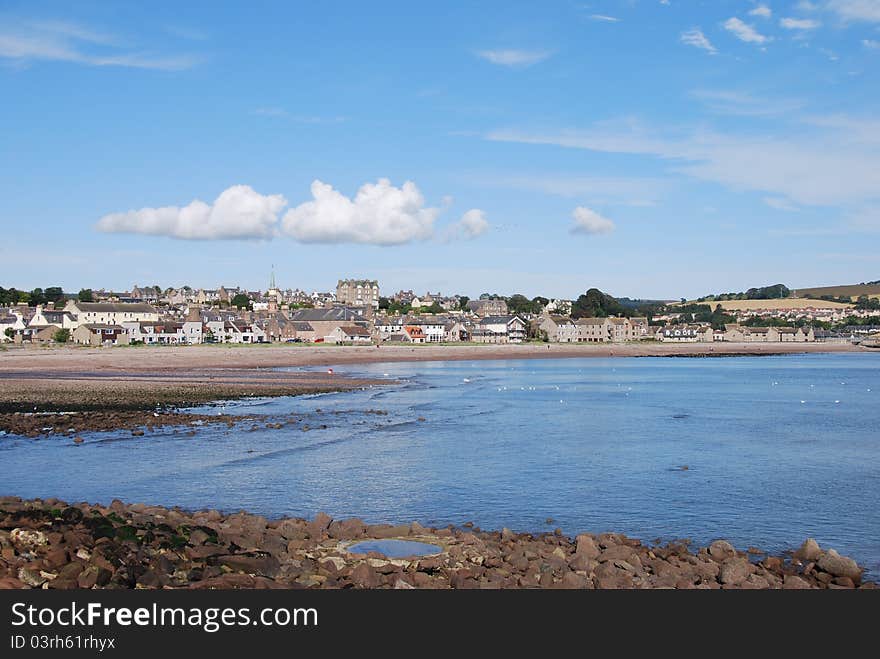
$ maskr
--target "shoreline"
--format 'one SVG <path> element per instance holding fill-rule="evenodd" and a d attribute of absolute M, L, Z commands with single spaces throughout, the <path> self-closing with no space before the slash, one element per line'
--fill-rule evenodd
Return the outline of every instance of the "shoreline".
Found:
<path fill-rule="evenodd" d="M 298 345 L 278 344 L 240 345 L 223 344 L 184 346 L 150 346 L 99 348 L 66 346 L 14 347 L 0 353 L 0 377 L 31 372 L 60 373 L 81 371 L 107 374 L 144 371 L 167 374 L 196 369 L 215 369 L 234 370 L 286 367 L 324 367 L 351 364 L 436 361 L 497 360 L 539 358 L 680 357 L 751 356 L 824 353 L 869 353 L 877 351 L 848 343 L 687 343 L 631 342 L 627 343 L 587 344 L 545 343 L 464 345 L 440 344 L 361 346 Z"/>
<path fill-rule="evenodd" d="M 427 528 L 415 522 L 401 525 L 368 524 L 358 519 L 335 520 L 321 512 L 312 520 L 293 518 L 273 520 L 243 512 L 225 515 L 215 510 L 191 511 L 115 501 L 106 506 L 83 503 L 71 504 L 52 498 L 28 500 L 0 495 L 0 588 L 89 589 L 183 588 L 188 589 L 337 589 L 356 588 L 431 589 L 507 589 L 530 588 L 563 589 L 877 589 L 877 584 L 862 580 L 862 567 L 809 539 L 797 550 L 777 557 L 751 547 L 741 552 L 722 539 L 692 551 L 687 540 L 652 546 L 616 533 L 564 535 L 558 529 L 549 533 L 517 533 L 509 530 L 483 531 L 467 522 L 463 527 Z M 362 540 L 397 540 L 421 542 L 437 546 L 431 554 L 393 559 L 379 553 L 350 553 L 348 546 Z"/>
<path fill-rule="evenodd" d="M 381 346 L 318 346 L 254 345 L 147 346 L 134 348 L 28 347 L 9 349 L 0 353 L 0 430 L 23 429 L 32 436 L 36 426 L 21 418 L 24 413 L 81 413 L 76 431 L 113 428 L 106 420 L 115 418 L 120 429 L 152 424 L 155 411 L 170 415 L 176 410 L 220 401 L 338 392 L 373 386 L 394 384 L 394 380 L 365 378 L 332 372 L 332 367 L 363 364 L 441 361 L 643 357 L 713 358 L 731 356 L 759 356 L 822 353 L 868 353 L 873 351 L 849 344 L 786 343 L 770 344 L 681 344 L 656 343 L 598 344 L 538 344 Z M 180 426 L 193 420 L 181 414 Z M 285 371 L 278 368 L 302 369 Z"/>

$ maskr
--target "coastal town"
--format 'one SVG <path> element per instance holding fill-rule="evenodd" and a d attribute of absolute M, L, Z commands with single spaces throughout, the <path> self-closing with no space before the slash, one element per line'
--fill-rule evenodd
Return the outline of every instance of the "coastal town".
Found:
<path fill-rule="evenodd" d="M 602 308 L 582 309 L 576 300 L 484 294 L 474 300 L 462 295 L 418 294 L 406 289 L 384 297 L 376 279 L 340 279 L 334 292 L 309 292 L 277 286 L 273 271 L 267 290 L 250 291 L 239 287 L 221 286 L 216 289 L 168 288 L 135 285 L 123 292 L 83 289 L 77 294 L 66 294 L 59 287 L 25 293 L 9 289 L 19 301 L 0 306 L 0 342 L 29 345 L 67 344 L 85 346 L 110 346 L 286 343 L 340 345 L 427 344 L 517 344 L 529 342 L 606 344 L 651 341 L 674 343 L 777 343 L 844 342 L 872 344 L 880 335 L 880 314 L 876 299 L 861 298 L 854 302 L 787 298 L 785 306 L 762 300 L 728 309 L 719 303 L 653 302 L 649 305 L 620 307 L 613 298 L 593 289 L 598 298 L 614 301 L 616 314 Z"/>

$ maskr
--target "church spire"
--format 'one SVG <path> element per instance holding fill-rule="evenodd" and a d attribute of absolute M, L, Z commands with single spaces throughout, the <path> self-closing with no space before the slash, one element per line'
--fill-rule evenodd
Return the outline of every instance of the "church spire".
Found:
<path fill-rule="evenodd" d="M 276 289 L 276 285 L 274 269 L 274 263 L 271 268 L 271 273 L 270 278 L 269 289 L 272 290 Z"/>

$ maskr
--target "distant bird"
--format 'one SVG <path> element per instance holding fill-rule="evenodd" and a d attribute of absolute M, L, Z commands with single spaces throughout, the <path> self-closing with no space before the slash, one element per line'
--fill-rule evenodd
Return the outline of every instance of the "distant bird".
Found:
<path fill-rule="evenodd" d="M 466 383 L 470 383 L 471 381 L 471 380 L 467 378 L 463 378 L 463 382 Z"/>
<path fill-rule="evenodd" d="M 835 400 L 835 402 L 834 400 L 835 404 L 839 404 L 840 402 L 840 400 Z"/>
<path fill-rule="evenodd" d="M 805 400 L 801 400 L 800 403 L 803 404 L 807 402 Z"/>

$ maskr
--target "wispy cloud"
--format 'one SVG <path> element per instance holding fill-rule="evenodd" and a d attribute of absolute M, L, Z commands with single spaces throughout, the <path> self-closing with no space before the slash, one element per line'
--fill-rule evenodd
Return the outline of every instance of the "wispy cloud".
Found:
<path fill-rule="evenodd" d="M 684 44 L 696 47 L 706 51 L 713 55 L 717 54 L 717 50 L 709 40 L 699 28 L 696 28 L 683 32 L 680 37 L 680 41 Z"/>
<path fill-rule="evenodd" d="M 759 5 L 748 12 L 749 15 L 755 16 L 763 18 L 770 18 L 772 15 L 772 10 L 766 5 Z"/>
<path fill-rule="evenodd" d="M 614 23 L 621 22 L 619 18 L 607 15 L 597 14 L 593 14 L 588 17 L 593 21 L 608 22 Z"/>
<path fill-rule="evenodd" d="M 490 175 L 467 173 L 468 180 L 485 186 L 542 192 L 550 195 L 568 198 L 588 198 L 596 202 L 604 204 L 628 206 L 654 206 L 669 186 L 669 181 L 663 178 L 639 177 L 575 176 L 568 174 L 516 174 Z"/>
<path fill-rule="evenodd" d="M 792 30 L 811 30 L 819 28 L 822 24 L 820 21 L 811 19 L 785 18 L 780 19 L 780 26 L 785 29 Z"/>
<path fill-rule="evenodd" d="M 761 34 L 752 26 L 735 17 L 731 17 L 723 23 L 723 27 L 743 42 L 759 44 L 763 44 L 768 42 L 770 38 Z"/>
<path fill-rule="evenodd" d="M 586 130 L 549 131 L 545 132 L 506 130 L 492 132 L 485 136 L 489 140 L 549 145 L 600 152 L 652 156 L 669 162 L 673 171 L 698 179 L 719 183 L 733 190 L 761 192 L 788 199 L 799 205 L 849 205 L 880 199 L 880 125 L 875 121 L 849 117 L 832 117 L 823 126 L 818 118 L 812 122 L 813 130 L 799 130 L 795 135 L 780 134 L 773 136 L 743 132 L 717 132 L 704 129 L 688 130 L 653 129 L 633 120 L 602 122 Z"/>
<path fill-rule="evenodd" d="M 781 197 L 768 197 L 763 200 L 766 205 L 777 210 L 789 212 L 796 212 L 800 209 L 789 200 Z"/>
<path fill-rule="evenodd" d="M 545 60 L 552 54 L 548 51 L 542 50 L 497 49 L 499 50 L 482 50 L 475 53 L 480 57 L 494 64 L 511 67 L 524 67 L 533 65 Z"/>
<path fill-rule="evenodd" d="M 880 3 L 876 0 L 828 0 L 825 6 L 828 10 L 835 12 L 839 17 L 845 21 L 880 22 Z"/>
<path fill-rule="evenodd" d="M 880 49 L 880 41 L 868 39 L 862 39 L 862 45 L 866 48 L 876 50 Z"/>
<path fill-rule="evenodd" d="M 797 99 L 769 99 L 757 97 L 745 92 L 726 90 L 695 90 L 690 95 L 699 100 L 709 109 L 715 112 L 739 116 L 768 116 L 784 114 L 800 109 L 805 105 L 804 101 Z"/>
<path fill-rule="evenodd" d="M 252 111 L 251 114 L 264 117 L 284 119 L 298 123 L 313 124 L 336 124 L 346 122 L 348 117 L 338 116 L 328 116 L 306 115 L 293 114 L 282 108 L 278 107 L 261 107 Z"/>
<path fill-rule="evenodd" d="M 122 45 L 121 39 L 75 23 L 58 21 L 39 21 L 0 27 L 0 58 L 22 64 L 40 61 L 51 62 L 66 62 L 89 66 L 110 66 L 173 71 L 191 68 L 200 62 L 200 58 L 192 55 L 169 55 L 135 50 Z"/>

